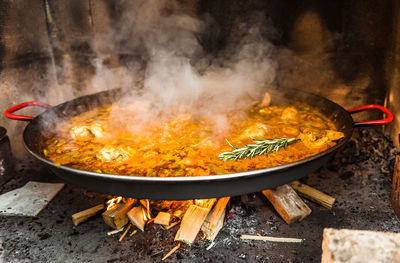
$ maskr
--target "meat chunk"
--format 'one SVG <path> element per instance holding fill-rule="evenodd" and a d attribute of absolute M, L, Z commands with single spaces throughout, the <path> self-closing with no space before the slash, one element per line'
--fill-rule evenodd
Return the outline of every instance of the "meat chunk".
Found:
<path fill-rule="evenodd" d="M 314 135 L 312 131 L 310 130 L 305 129 L 298 137 L 308 148 L 319 148 L 332 141 L 337 140 L 344 137 L 344 133 L 335 131 L 331 130 L 328 130 L 324 133 L 318 136 L 318 137 Z"/>
<path fill-rule="evenodd" d="M 264 95 L 263 99 L 260 105 L 262 107 L 268 107 L 270 105 L 271 101 L 271 97 L 270 93 L 266 92 Z"/>
<path fill-rule="evenodd" d="M 96 123 L 89 126 L 76 126 L 71 128 L 70 131 L 70 136 L 75 139 L 82 141 L 87 141 L 91 140 L 95 138 L 103 138 L 107 135 L 106 134 L 103 124 Z"/>
<path fill-rule="evenodd" d="M 309 135 L 311 134 L 307 134 L 301 133 L 298 137 L 304 144 L 306 146 L 309 148 L 320 148 L 330 141 L 326 136 L 323 137 L 318 139 L 312 136 Z"/>
<path fill-rule="evenodd" d="M 96 124 L 92 124 L 89 128 L 91 133 L 97 138 L 104 138 L 106 135 L 106 133 L 103 125 L 99 123 L 94 123 Z"/>
<path fill-rule="evenodd" d="M 340 132 L 332 130 L 327 130 L 326 132 L 326 136 L 330 139 L 329 140 L 333 141 L 338 140 L 344 137 L 344 133 L 342 132 Z"/>
<path fill-rule="evenodd" d="M 130 158 L 130 154 L 121 147 L 114 147 L 110 145 L 107 145 L 104 147 L 97 153 L 96 158 L 100 160 L 105 162 L 118 161 L 126 161 Z"/>
<path fill-rule="evenodd" d="M 90 140 L 94 138 L 94 136 L 91 132 L 88 126 L 75 126 L 70 129 L 70 136 L 74 139 L 85 141 Z"/>
<path fill-rule="evenodd" d="M 288 107 L 284 109 L 281 115 L 281 119 L 284 120 L 296 120 L 297 115 L 298 111 L 293 107 Z"/>
<path fill-rule="evenodd" d="M 241 140 L 251 138 L 261 138 L 265 135 L 268 130 L 268 128 L 265 124 L 259 123 L 257 123 L 247 128 L 237 139 L 237 140 Z"/>

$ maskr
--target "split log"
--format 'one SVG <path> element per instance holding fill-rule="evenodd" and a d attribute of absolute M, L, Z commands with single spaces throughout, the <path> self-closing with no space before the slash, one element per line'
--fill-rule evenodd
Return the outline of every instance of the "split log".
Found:
<path fill-rule="evenodd" d="M 325 228 L 324 231 L 322 245 L 322 254 L 321 263 L 339 263 L 372 262 L 376 263 L 391 262 L 400 262 L 400 233 L 369 231 L 342 229 Z"/>
<path fill-rule="evenodd" d="M 181 225 L 175 236 L 175 241 L 181 241 L 191 245 L 195 239 L 200 229 L 210 210 L 210 209 L 205 208 L 195 205 L 191 205 L 186 212 L 181 222 Z"/>
<path fill-rule="evenodd" d="M 326 208 L 331 209 L 332 209 L 334 203 L 336 199 L 318 190 L 307 185 L 303 184 L 298 181 L 294 181 L 290 183 L 290 184 L 294 190 L 296 190 L 301 196 L 319 204 Z"/>
<path fill-rule="evenodd" d="M 201 229 L 204 234 L 206 239 L 213 241 L 223 226 L 224 221 L 226 212 L 226 207 L 230 199 L 230 197 L 225 197 L 219 199 L 215 206 L 210 213 L 209 213 L 202 226 Z"/>
<path fill-rule="evenodd" d="M 154 223 L 157 224 L 163 225 L 165 226 L 169 226 L 169 225 L 171 218 L 171 214 L 164 212 L 159 212 L 155 219 L 154 218 Z"/>
<path fill-rule="evenodd" d="M 81 223 L 86 221 L 91 218 L 95 216 L 105 209 L 104 205 L 102 204 L 95 206 L 72 215 L 72 220 L 74 225 L 77 226 Z"/>
<path fill-rule="evenodd" d="M 293 188 L 288 185 L 280 186 L 273 190 L 263 190 L 262 192 L 267 199 L 269 200 L 276 210 L 287 224 L 291 224 L 295 222 L 303 220 L 306 217 L 311 213 L 311 209 L 306 205 L 293 189 Z"/>
<path fill-rule="evenodd" d="M 146 223 L 145 217 L 144 219 L 143 208 L 140 206 L 139 206 L 131 209 L 127 214 L 127 216 L 133 225 L 134 225 L 139 229 L 144 232 L 144 228 Z"/>
<path fill-rule="evenodd" d="M 212 199 L 196 199 L 195 201 L 195 205 L 199 206 L 208 210 L 209 211 L 210 211 L 214 204 L 217 200 L 218 199 L 214 198 Z"/>
<path fill-rule="evenodd" d="M 105 223 L 115 229 L 119 229 L 126 225 L 129 221 L 128 216 L 127 218 L 127 213 L 131 208 L 136 200 L 129 198 L 125 203 L 121 203 L 117 204 L 113 207 L 102 214 Z"/>

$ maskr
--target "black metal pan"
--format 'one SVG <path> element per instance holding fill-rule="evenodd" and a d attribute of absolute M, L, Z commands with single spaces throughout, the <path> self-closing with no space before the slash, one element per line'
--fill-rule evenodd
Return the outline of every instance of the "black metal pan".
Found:
<path fill-rule="evenodd" d="M 28 152 L 43 163 L 58 176 L 67 182 L 97 192 L 127 197 L 172 200 L 180 200 L 229 196 L 235 196 L 271 188 L 296 180 L 316 170 L 328 161 L 330 157 L 348 142 L 355 126 L 377 125 L 388 124 L 393 120 L 393 114 L 387 109 L 379 105 L 368 105 L 347 111 L 337 104 L 325 98 L 298 90 L 293 89 L 280 92 L 272 92 L 273 104 L 286 103 L 294 104 L 299 103 L 306 103 L 314 107 L 334 121 L 338 128 L 346 135 L 335 146 L 320 153 L 298 161 L 287 164 L 269 168 L 239 173 L 190 177 L 147 177 L 112 175 L 81 170 L 65 166 L 59 166 L 44 157 L 43 153 L 39 151 L 39 144 L 40 138 L 52 130 L 60 119 L 66 119 L 95 107 L 108 104 L 122 96 L 121 90 L 112 90 L 82 97 L 66 102 L 54 107 L 36 102 L 27 102 L 8 109 L 5 114 L 8 118 L 22 120 L 30 120 L 23 133 L 24 144 Z M 352 113 L 368 109 L 378 109 L 385 113 L 388 117 L 381 120 L 354 122 L 351 116 Z M 31 105 L 49 107 L 46 111 L 35 117 L 16 115 L 12 113 L 19 109 Z"/>

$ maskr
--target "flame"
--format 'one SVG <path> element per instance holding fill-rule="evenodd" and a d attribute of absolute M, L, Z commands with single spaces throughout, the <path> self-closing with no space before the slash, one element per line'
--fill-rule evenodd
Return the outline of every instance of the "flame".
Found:
<path fill-rule="evenodd" d="M 146 215 L 145 209 L 143 208 L 142 207 L 142 212 L 144 221 L 148 221 L 148 219 Z"/>
<path fill-rule="evenodd" d="M 147 205 L 146 206 L 147 211 L 147 215 L 146 215 L 149 220 L 151 219 L 150 206 L 149 200 L 147 199 L 146 198 L 147 203 L 146 201 Z"/>
<path fill-rule="evenodd" d="M 121 202 L 123 198 L 122 196 L 118 196 L 120 197 L 115 197 L 107 201 L 106 204 L 108 205 L 106 210 L 108 210 L 112 208 L 117 204 Z"/>

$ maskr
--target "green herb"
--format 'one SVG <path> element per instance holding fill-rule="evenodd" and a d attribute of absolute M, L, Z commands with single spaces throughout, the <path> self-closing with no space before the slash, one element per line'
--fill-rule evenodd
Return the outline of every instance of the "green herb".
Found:
<path fill-rule="evenodd" d="M 226 139 L 228 143 L 234 150 L 230 152 L 225 152 L 219 155 L 219 157 L 222 161 L 233 160 L 252 158 L 257 155 L 269 154 L 271 152 L 280 150 L 282 148 L 286 148 L 290 144 L 300 139 L 295 138 L 279 138 L 273 139 L 269 138 L 265 139 L 257 139 L 251 138 L 256 144 L 248 144 L 241 148 L 234 146 Z"/>

